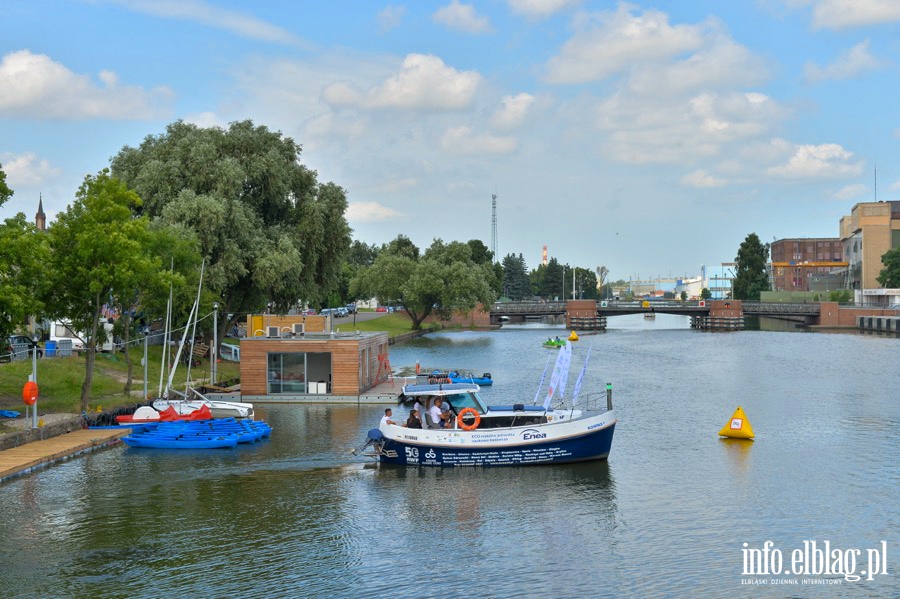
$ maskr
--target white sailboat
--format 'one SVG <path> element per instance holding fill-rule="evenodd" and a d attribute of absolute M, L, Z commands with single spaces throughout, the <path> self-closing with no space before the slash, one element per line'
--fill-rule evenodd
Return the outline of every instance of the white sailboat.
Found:
<path fill-rule="evenodd" d="M 190 366 L 188 366 L 188 380 L 185 392 L 179 392 L 172 387 L 176 370 L 186 343 L 189 329 L 193 340 L 196 331 L 205 262 L 201 266 L 200 282 L 197 295 L 180 341 L 173 365 L 171 369 L 164 390 L 162 386 L 162 374 L 161 378 L 159 398 L 153 402 L 153 408 L 161 412 L 171 407 L 180 414 L 186 415 L 206 405 L 211 411 L 213 418 L 240 418 L 253 419 L 254 415 L 253 403 L 213 400 L 209 399 L 191 386 L 190 373 Z M 167 312 L 165 343 L 163 354 L 164 365 L 168 348 L 169 330 L 169 323 L 171 312 L 171 293 Z"/>

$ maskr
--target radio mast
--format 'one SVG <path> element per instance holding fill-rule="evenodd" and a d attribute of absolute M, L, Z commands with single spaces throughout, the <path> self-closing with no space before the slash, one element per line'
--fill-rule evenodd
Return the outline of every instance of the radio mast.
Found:
<path fill-rule="evenodd" d="M 497 245 L 498 241 L 497 236 L 497 195 L 492 193 L 492 221 L 491 244 L 491 250 L 493 254 L 493 258 L 494 262 L 500 262 L 500 258 L 498 255 L 498 250 Z"/>

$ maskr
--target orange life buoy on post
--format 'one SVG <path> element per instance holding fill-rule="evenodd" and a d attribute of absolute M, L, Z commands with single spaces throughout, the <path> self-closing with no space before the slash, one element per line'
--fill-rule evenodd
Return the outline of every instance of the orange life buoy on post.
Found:
<path fill-rule="evenodd" d="M 473 408 L 464 408 L 458 413 L 457 422 L 460 428 L 467 431 L 475 430 L 479 426 L 481 418 L 479 412 Z M 463 417 L 469 414 L 474 415 L 474 423 L 466 425 Z"/>

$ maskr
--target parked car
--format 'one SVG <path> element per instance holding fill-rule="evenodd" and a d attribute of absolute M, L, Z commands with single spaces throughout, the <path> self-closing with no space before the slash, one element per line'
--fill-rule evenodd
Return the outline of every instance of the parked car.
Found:
<path fill-rule="evenodd" d="M 383 313 L 388 312 L 388 309 L 386 307 L 382 306 L 378 306 L 375 310 L 375 312 L 378 312 Z"/>
<path fill-rule="evenodd" d="M 0 348 L 0 355 L 4 361 L 8 361 L 10 358 L 13 351 L 13 345 L 22 345 L 27 346 L 28 355 L 30 358 L 35 351 L 38 358 L 43 358 L 43 349 L 34 340 L 27 336 L 23 335 L 13 335 L 9 337 L 5 347 Z"/>
<path fill-rule="evenodd" d="M 353 314 L 357 312 L 357 307 L 355 303 L 350 303 L 345 306 L 346 309 L 349 314 Z"/>
<path fill-rule="evenodd" d="M 349 311 L 345 307 L 342 307 L 334 309 L 334 311 L 338 317 L 345 317 L 349 315 Z"/>
<path fill-rule="evenodd" d="M 316 315 L 317 311 L 316 310 L 312 308 L 308 308 L 308 309 L 303 310 L 301 314 L 306 315 Z"/>

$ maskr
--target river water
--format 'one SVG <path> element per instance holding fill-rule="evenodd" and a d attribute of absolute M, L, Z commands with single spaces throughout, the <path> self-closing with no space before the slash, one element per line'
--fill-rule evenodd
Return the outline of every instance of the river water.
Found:
<path fill-rule="evenodd" d="M 589 347 L 593 347 L 579 404 L 605 404 L 605 383 L 612 383 L 619 421 L 609 461 L 565 466 L 450 470 L 377 467 L 347 453 L 378 421 L 384 406 L 269 406 L 257 410 L 274 428 L 271 440 L 239 448 L 191 453 L 116 447 L 79 457 L 0 485 L 0 594 L 4 597 L 569 597 L 900 596 L 900 339 L 891 336 L 764 331 L 710 333 L 691 330 L 685 317 L 658 315 L 654 322 L 637 315 L 612 318 L 608 332 L 582 336 L 575 346 L 568 396 Z M 391 349 L 393 369 L 433 366 L 491 372 L 496 383 L 482 394 L 489 403 L 531 403 L 549 355 L 540 342 L 567 331 L 528 324 L 496 331 L 437 333 Z M 716 435 L 740 404 L 756 432 L 755 442 L 720 440 Z M 827 544 L 831 575 L 803 551 Z M 888 574 L 860 575 L 870 561 L 887 565 Z M 745 563 L 752 548 L 772 570 Z"/>

